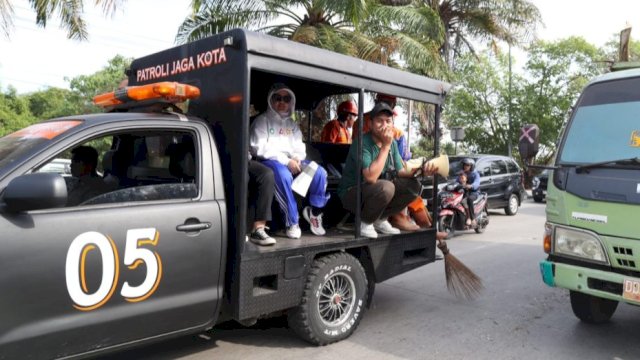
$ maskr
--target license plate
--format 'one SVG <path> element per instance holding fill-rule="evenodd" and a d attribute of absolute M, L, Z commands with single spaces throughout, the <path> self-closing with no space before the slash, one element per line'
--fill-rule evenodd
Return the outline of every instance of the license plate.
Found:
<path fill-rule="evenodd" d="M 624 279 L 623 286 L 623 298 L 626 299 L 635 301 L 640 303 L 640 281 L 633 279 Z"/>

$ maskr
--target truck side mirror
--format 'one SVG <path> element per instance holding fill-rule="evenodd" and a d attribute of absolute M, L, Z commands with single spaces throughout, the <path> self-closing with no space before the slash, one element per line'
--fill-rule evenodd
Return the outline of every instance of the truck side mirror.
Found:
<path fill-rule="evenodd" d="M 534 124 L 525 124 L 521 129 L 521 134 L 519 140 L 518 147 L 521 158 L 524 164 L 528 165 L 536 155 L 538 151 L 539 147 L 539 133 L 540 131 L 538 126 Z"/>
<path fill-rule="evenodd" d="M 9 212 L 15 213 L 25 211 L 61 207 L 65 207 L 67 200 L 67 189 L 65 181 L 59 174 L 51 173 L 36 173 L 19 176 L 11 180 L 4 191 L 3 199 Z"/>

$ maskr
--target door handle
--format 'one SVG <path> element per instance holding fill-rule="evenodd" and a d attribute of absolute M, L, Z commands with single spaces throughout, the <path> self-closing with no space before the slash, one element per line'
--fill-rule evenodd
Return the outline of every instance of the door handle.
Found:
<path fill-rule="evenodd" d="M 204 223 L 191 223 L 187 224 L 177 225 L 176 228 L 177 231 L 186 232 L 194 232 L 204 230 L 211 228 L 211 223 L 207 222 L 202 222 Z"/>

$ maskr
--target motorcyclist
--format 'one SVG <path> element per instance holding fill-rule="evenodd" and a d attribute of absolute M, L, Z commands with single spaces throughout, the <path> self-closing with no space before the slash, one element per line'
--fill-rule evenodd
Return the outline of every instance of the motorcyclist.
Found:
<path fill-rule="evenodd" d="M 457 180 L 458 182 L 462 184 L 460 177 L 465 174 L 467 183 L 462 186 L 466 191 L 466 197 L 469 214 L 469 218 L 467 219 L 466 224 L 475 227 L 477 224 L 473 205 L 474 201 L 478 198 L 479 194 L 480 180 L 480 176 L 478 172 L 475 168 L 475 161 L 470 158 L 464 158 L 462 161 L 462 171 Z"/>

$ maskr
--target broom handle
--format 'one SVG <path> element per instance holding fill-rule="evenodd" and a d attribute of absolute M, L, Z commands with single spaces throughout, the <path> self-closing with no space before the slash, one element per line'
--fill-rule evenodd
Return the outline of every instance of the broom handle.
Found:
<path fill-rule="evenodd" d="M 437 246 L 445 256 L 448 254 L 449 254 L 449 250 L 445 241 L 441 239 L 437 238 L 438 242 Z"/>

